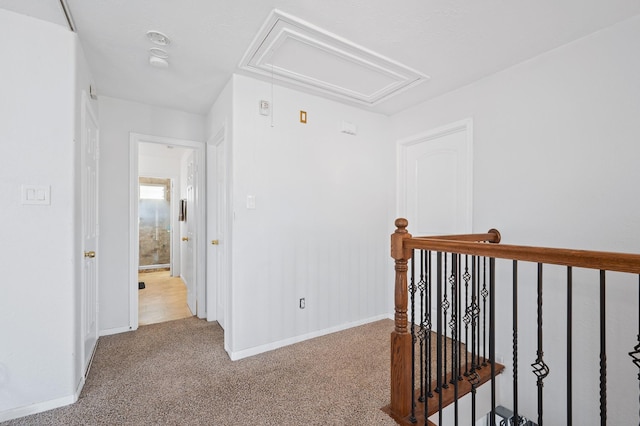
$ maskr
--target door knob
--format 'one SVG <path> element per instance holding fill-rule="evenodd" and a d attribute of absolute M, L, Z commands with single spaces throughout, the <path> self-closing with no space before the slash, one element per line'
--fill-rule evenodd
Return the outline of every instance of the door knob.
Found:
<path fill-rule="evenodd" d="M 189 238 L 187 237 L 182 237 L 182 241 L 189 241 Z"/>
<path fill-rule="evenodd" d="M 87 251 L 85 252 L 84 253 L 84 257 L 87 258 L 95 258 L 96 254 L 95 251 Z"/>
<path fill-rule="evenodd" d="M 219 245 L 219 240 L 212 240 L 211 243 L 213 245 Z"/>

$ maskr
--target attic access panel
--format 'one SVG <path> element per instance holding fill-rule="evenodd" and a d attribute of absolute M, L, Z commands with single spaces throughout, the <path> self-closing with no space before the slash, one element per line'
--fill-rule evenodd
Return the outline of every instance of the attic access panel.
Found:
<path fill-rule="evenodd" d="M 370 106 L 375 105 L 406 89 L 428 80 L 428 76 L 349 41 L 275 9 L 269 17 L 245 54 L 239 66 L 243 70 L 292 84 L 313 91 Z"/>

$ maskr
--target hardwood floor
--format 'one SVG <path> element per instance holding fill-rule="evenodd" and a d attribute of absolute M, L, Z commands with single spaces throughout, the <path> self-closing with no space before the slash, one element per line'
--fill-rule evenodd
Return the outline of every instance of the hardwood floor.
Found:
<path fill-rule="evenodd" d="M 139 291 L 139 325 L 145 325 L 180 319 L 193 316 L 187 305 L 186 298 L 186 287 L 180 277 L 171 277 L 169 271 L 155 271 L 153 272 L 141 272 L 138 276 L 140 281 L 145 282 L 145 288 Z"/>

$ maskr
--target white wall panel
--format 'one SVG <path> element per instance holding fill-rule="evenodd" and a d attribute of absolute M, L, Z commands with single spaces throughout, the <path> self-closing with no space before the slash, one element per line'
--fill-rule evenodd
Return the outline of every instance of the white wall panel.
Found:
<path fill-rule="evenodd" d="M 234 353 L 386 314 L 390 305 L 386 290 L 391 284 L 387 279 L 392 263 L 388 253 L 388 238 L 393 229 L 395 175 L 394 164 L 395 147 L 389 131 L 389 118 L 280 87 L 271 88 L 271 84 L 235 75 L 233 105 L 233 192 L 235 220 L 233 224 L 233 308 Z M 259 115 L 258 104 L 261 99 L 272 101 L 272 117 Z M 342 120 L 357 124 L 358 134 L 354 136 L 339 132 Z M 247 209 L 247 195 L 255 195 L 256 209 Z M 299 110 L 307 111 L 307 125 L 299 122 Z M 306 298 L 306 309 L 299 309 L 299 300 Z"/>
<path fill-rule="evenodd" d="M 74 181 L 77 164 L 75 160 L 75 70 L 76 42 L 74 34 L 61 27 L 0 9 L 0 26 L 5 37 L 0 38 L 3 65 L 0 80 L 0 144 L 2 151 L 0 158 L 0 219 L 3 224 L 0 240 L 0 257 L 3 267 L 3 276 L 0 288 L 0 421 L 49 407 L 73 402 L 77 384 L 76 331 L 76 264 L 79 260 L 74 237 L 77 227 L 75 220 L 76 187 Z M 50 205 L 21 205 L 21 188 L 23 184 L 50 187 Z M 47 48 L 42 50 L 42 40 L 47 40 Z"/>

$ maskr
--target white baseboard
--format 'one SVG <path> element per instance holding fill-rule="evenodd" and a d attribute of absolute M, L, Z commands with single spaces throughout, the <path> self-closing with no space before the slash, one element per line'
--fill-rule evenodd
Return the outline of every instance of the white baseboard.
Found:
<path fill-rule="evenodd" d="M 7 410 L 0 413 L 0 422 L 2 422 L 30 415 L 39 413 L 61 407 L 72 404 L 77 401 L 79 393 L 76 395 L 70 395 L 60 398 L 17 408 Z"/>
<path fill-rule="evenodd" d="M 227 352 L 233 362 L 234 361 L 262 353 L 307 340 L 325 335 L 345 330 L 351 328 L 380 320 L 389 318 L 389 314 L 383 314 L 377 316 L 324 329 L 293 337 L 270 343 L 238 351 Z"/>
<path fill-rule="evenodd" d="M 133 329 L 128 326 L 123 327 L 109 329 L 99 331 L 99 335 L 100 337 L 110 335 L 117 334 L 125 332 L 133 331 Z"/>

